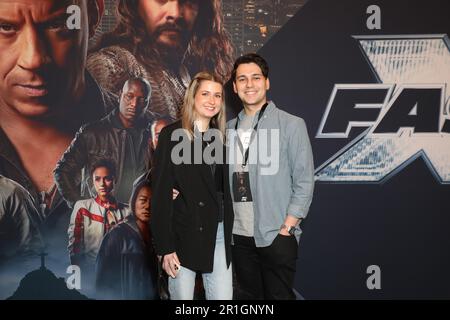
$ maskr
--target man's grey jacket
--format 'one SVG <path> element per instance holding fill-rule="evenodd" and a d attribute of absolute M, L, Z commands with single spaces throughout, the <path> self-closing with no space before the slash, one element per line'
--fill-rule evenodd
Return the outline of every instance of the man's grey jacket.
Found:
<path fill-rule="evenodd" d="M 312 200 L 314 185 L 314 166 L 311 146 L 306 126 L 303 119 L 278 109 L 273 102 L 269 102 L 267 107 L 258 125 L 257 136 L 250 143 L 248 166 L 250 179 L 250 186 L 253 198 L 254 226 L 254 237 L 257 247 L 269 246 L 278 234 L 281 226 L 284 222 L 287 215 L 304 219 L 307 214 Z M 238 138 L 234 130 L 236 125 L 236 118 L 228 122 L 228 142 L 230 146 L 229 153 L 230 168 L 233 168 L 232 161 L 236 158 L 234 152 L 240 152 L 236 145 Z M 302 230 L 298 229 L 295 234 L 298 241 Z M 259 111 L 254 118 L 253 128 L 258 119 Z M 242 120 L 244 109 L 239 113 L 238 118 Z M 230 183 L 232 183 L 232 170 L 230 170 Z"/>

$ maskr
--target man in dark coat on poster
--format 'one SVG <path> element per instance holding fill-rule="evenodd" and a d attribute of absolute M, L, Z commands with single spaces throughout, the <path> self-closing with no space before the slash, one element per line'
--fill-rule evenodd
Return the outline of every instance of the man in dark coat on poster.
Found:
<path fill-rule="evenodd" d="M 84 126 L 80 129 L 75 138 L 58 163 L 54 172 L 56 183 L 61 194 L 70 205 L 81 199 L 91 198 L 95 194 L 93 189 L 91 175 L 87 174 L 93 163 L 104 158 L 110 159 L 114 163 L 116 170 L 116 180 L 114 195 L 118 201 L 126 203 L 129 199 L 133 183 L 137 177 L 146 171 L 149 161 L 150 124 L 143 116 L 148 106 L 152 90 L 150 85 L 144 78 L 131 78 L 126 81 L 120 93 L 118 108 L 113 110 L 108 116 L 101 120 Z"/>

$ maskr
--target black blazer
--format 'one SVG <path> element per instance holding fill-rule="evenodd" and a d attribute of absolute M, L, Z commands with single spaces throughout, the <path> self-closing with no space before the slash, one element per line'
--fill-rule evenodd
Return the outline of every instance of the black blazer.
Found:
<path fill-rule="evenodd" d="M 181 120 L 164 128 L 160 133 L 158 145 L 154 155 L 152 173 L 152 231 L 157 254 L 162 255 L 177 252 L 181 265 L 195 271 L 212 272 L 213 268 L 214 254 L 219 213 L 219 203 L 217 196 L 215 183 L 210 166 L 204 163 L 200 164 L 174 164 L 171 159 L 172 150 L 179 141 L 171 141 L 171 136 L 174 131 L 181 128 Z M 227 266 L 229 266 L 231 259 L 231 237 L 234 217 L 229 185 L 228 166 L 224 161 L 224 177 L 223 181 L 224 197 L 224 230 Z M 172 200 L 172 188 L 181 191 L 176 200 Z M 191 160 L 193 160 L 193 149 L 194 143 L 190 141 L 191 153 Z M 224 145 L 223 150 L 224 160 L 226 155 Z M 182 139 L 188 139 L 185 133 Z"/>

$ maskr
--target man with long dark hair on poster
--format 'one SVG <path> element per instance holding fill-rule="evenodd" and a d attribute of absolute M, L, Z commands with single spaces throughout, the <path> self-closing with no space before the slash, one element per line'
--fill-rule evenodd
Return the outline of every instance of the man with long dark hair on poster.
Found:
<path fill-rule="evenodd" d="M 159 116 L 168 116 L 176 120 L 186 88 L 190 81 L 190 76 L 200 71 L 210 71 L 223 82 L 228 80 L 233 62 L 233 50 L 231 41 L 224 28 L 220 0 L 172 0 L 168 1 L 146 0 L 118 0 L 117 7 L 118 23 L 113 31 L 104 34 L 95 47 L 88 60 L 88 68 L 103 89 L 116 95 L 125 80 L 131 77 L 144 77 L 149 81 L 153 89 L 153 93 L 148 111 Z"/>

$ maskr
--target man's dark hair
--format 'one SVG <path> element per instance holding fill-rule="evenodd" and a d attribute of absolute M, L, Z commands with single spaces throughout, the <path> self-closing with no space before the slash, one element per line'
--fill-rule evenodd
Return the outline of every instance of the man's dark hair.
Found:
<path fill-rule="evenodd" d="M 124 86 L 125 88 L 125 84 L 137 84 L 141 85 L 142 89 L 143 89 L 144 93 L 147 97 L 150 97 L 152 91 L 150 83 L 144 78 L 140 77 L 134 77 L 129 79 L 125 82 Z"/>
<path fill-rule="evenodd" d="M 233 59 L 234 51 L 231 39 L 224 26 L 223 17 L 220 0 L 198 0 L 199 11 L 192 32 L 192 36 L 189 43 L 187 52 L 185 54 L 184 62 L 191 74 L 195 74 L 203 70 L 209 70 L 224 81 L 228 80 L 230 69 Z M 145 24 L 138 12 L 138 0 L 117 0 L 116 9 L 117 24 L 113 30 L 103 35 L 91 51 L 96 51 L 102 48 L 117 45 L 124 47 L 132 52 L 140 62 L 151 67 L 153 63 L 160 65 L 161 61 L 158 56 L 158 52 L 153 49 L 151 38 L 147 33 Z"/>
<path fill-rule="evenodd" d="M 140 190 L 145 187 L 151 188 L 149 189 L 152 190 L 151 177 L 150 171 L 146 173 L 146 174 L 138 178 L 134 183 L 132 193 L 129 201 L 129 205 L 133 214 L 135 214 L 135 203 Z"/>
<path fill-rule="evenodd" d="M 269 73 L 269 67 L 265 59 L 259 55 L 255 53 L 248 53 L 236 59 L 236 60 L 233 67 L 231 79 L 234 83 L 236 80 L 236 71 L 239 66 L 239 65 L 243 64 L 254 63 L 259 66 L 261 70 L 264 77 L 268 79 Z"/>
<path fill-rule="evenodd" d="M 101 159 L 96 161 L 95 161 L 91 167 L 90 173 L 91 175 L 92 176 L 94 172 L 97 168 L 103 167 L 107 168 L 110 173 L 110 176 L 115 177 L 116 177 L 116 171 L 114 162 L 108 159 Z"/>

